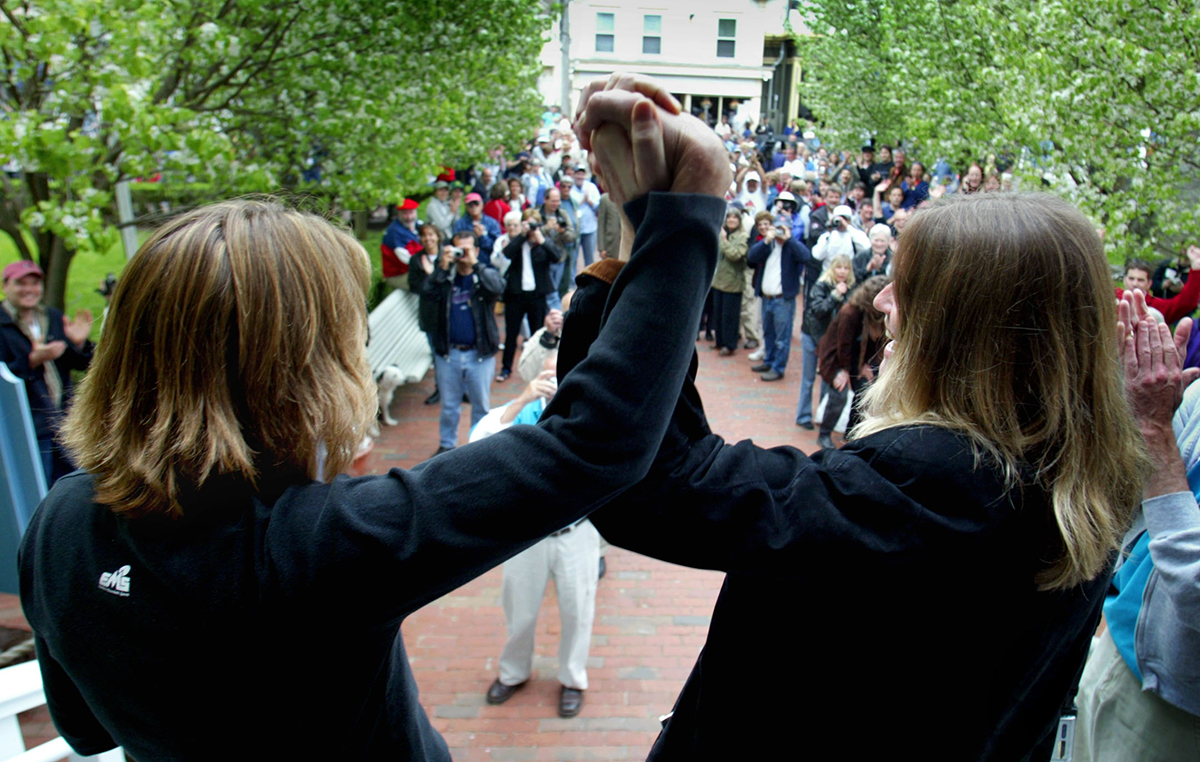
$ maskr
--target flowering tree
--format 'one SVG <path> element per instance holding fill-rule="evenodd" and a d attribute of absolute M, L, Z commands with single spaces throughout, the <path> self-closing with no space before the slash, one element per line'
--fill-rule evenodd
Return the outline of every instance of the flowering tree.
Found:
<path fill-rule="evenodd" d="M 473 0 L 471 4 L 351 0 L 195 0 L 189 3 L 145 3 L 133 0 L 0 0 L 0 162 L 10 171 L 0 176 L 0 229 L 10 234 L 22 256 L 38 260 L 47 273 L 47 301 L 61 305 L 70 258 L 76 250 L 112 245 L 113 186 L 120 180 L 159 173 L 206 185 L 214 197 L 253 191 L 306 190 L 347 206 L 375 203 L 418 187 L 443 161 L 477 159 L 495 142 L 517 142 L 538 116 L 537 55 L 550 20 L 542 0 Z M 320 162 L 320 179 L 304 170 Z"/>
<path fill-rule="evenodd" d="M 1200 48 L 1195 43 L 1200 25 L 1193 3 L 1171 0 L 1147 5 L 1108 0 L 1080 4 L 1053 0 L 1031 2 L 966 0 L 902 0 L 886 3 L 814 1 L 808 4 L 809 27 L 824 33 L 798 40 L 810 68 L 801 94 L 840 142 L 848 144 L 869 135 L 912 143 L 927 162 L 944 156 L 961 170 L 969 160 L 983 161 L 988 154 L 1010 154 L 1027 187 L 1046 187 L 1067 197 L 1107 229 L 1106 244 L 1116 257 L 1177 251 L 1180 239 L 1200 236 L 1200 220 L 1191 188 L 1200 165 Z"/>

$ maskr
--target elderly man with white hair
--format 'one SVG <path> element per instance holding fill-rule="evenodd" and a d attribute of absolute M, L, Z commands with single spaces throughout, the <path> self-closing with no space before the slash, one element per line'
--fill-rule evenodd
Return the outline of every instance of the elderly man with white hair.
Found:
<path fill-rule="evenodd" d="M 891 276 L 893 252 L 892 247 L 892 233 L 890 227 L 885 224 L 875 224 L 870 229 L 867 235 L 869 239 L 870 250 L 858 252 L 852 260 L 856 282 L 864 282 L 867 278 L 877 275 Z"/>

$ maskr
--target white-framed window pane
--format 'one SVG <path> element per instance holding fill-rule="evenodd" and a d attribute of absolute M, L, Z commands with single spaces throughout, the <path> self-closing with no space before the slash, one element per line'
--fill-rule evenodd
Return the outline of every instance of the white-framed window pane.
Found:
<path fill-rule="evenodd" d="M 661 15 L 644 15 L 644 31 L 646 35 L 661 35 L 661 23 L 662 19 Z"/>
<path fill-rule="evenodd" d="M 717 57 L 730 58 L 735 58 L 735 40 L 717 40 Z"/>
<path fill-rule="evenodd" d="M 596 52 L 614 52 L 614 35 L 610 34 L 596 34 Z"/>
<path fill-rule="evenodd" d="M 718 37 L 723 38 L 732 38 L 736 37 L 736 19 L 720 19 L 718 23 Z"/>
<path fill-rule="evenodd" d="M 615 14 L 611 13 L 597 13 L 597 18 L 596 27 L 598 33 L 605 33 L 612 34 L 615 30 Z"/>
<path fill-rule="evenodd" d="M 661 38 L 656 36 L 644 36 L 643 39 L 642 54 L 652 54 L 656 55 L 661 54 Z"/>

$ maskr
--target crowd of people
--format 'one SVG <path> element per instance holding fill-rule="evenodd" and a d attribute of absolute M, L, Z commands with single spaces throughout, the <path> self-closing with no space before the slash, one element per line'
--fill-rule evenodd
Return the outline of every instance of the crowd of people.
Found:
<path fill-rule="evenodd" d="M 117 287 L 105 340 L 92 357 L 84 314 L 71 321 L 38 306 L 41 274 L 27 264 L 4 269 L 7 361 L 40 378 L 37 394 L 64 405 L 52 363 L 93 364 L 64 423 L 65 444 L 82 469 L 60 480 L 30 523 L 20 556 L 22 594 L 55 723 L 80 754 L 123 745 L 137 758 L 212 758 L 224 749 L 210 729 L 215 713 L 257 714 L 270 733 L 254 746 L 296 756 L 449 760 L 448 749 L 421 709 L 398 627 L 410 612 L 503 561 L 508 637 L 487 702 L 504 703 L 530 676 L 531 634 L 547 579 L 564 586 L 559 714 L 580 712 L 600 537 L 660 559 L 727 572 L 705 647 L 650 756 L 657 760 L 777 756 L 802 744 L 820 757 L 842 752 L 851 733 L 865 759 L 904 751 L 950 759 L 1048 759 L 1078 691 L 1075 753 L 1082 759 L 1196 759 L 1200 512 L 1191 484 L 1200 469 L 1200 391 L 1187 358 L 1200 352 L 1187 317 L 1200 299 L 1200 246 L 1160 266 L 1132 259 L 1116 295 L 1097 229 L 1061 199 L 1003 192 L 1007 178 L 976 165 L 946 183 L 899 147 L 864 146 L 853 161 L 794 130 L 779 146 L 746 141 L 680 114 L 680 104 L 649 79 L 617 77 L 585 91 L 574 132 L 553 109 L 529 151 L 435 181 L 424 222 L 406 198 L 381 243 L 387 283 L 419 294 L 419 321 L 429 338 L 442 410 L 438 453 L 420 468 L 356 480 L 340 478 L 376 410 L 360 309 L 370 270 L 360 244 L 318 217 L 257 200 L 220 203 L 171 220 L 145 243 Z M 696 385 L 696 344 L 710 333 L 718 358 L 747 349 L 761 383 L 784 380 L 799 308 L 803 362 L 796 424 L 818 431 L 821 453 L 727 444 L 710 430 Z M 296 633 L 318 600 L 343 621 L 346 659 L 295 670 L 310 645 Z M 516 369 L 527 385 L 508 406 L 491 411 L 489 390 Z M 211 648 L 230 624 L 253 634 L 254 649 Z M 462 400 L 470 401 L 474 444 L 457 446 Z M 870 693 L 872 734 L 861 735 L 863 691 Z M 831 437 L 843 417 L 854 436 L 839 449 Z M 811 409 L 818 374 L 823 406 Z M 495 318 L 504 300 L 504 340 Z"/>

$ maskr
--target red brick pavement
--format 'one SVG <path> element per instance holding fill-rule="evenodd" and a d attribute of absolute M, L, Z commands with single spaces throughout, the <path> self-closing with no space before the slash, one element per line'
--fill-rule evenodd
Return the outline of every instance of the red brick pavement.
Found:
<path fill-rule="evenodd" d="M 581 715 L 568 720 L 557 717 L 556 655 L 559 626 L 553 586 L 546 596 L 539 621 L 534 679 L 503 706 L 487 706 L 483 695 L 498 671 L 496 663 L 505 637 L 500 597 L 501 573 L 497 568 L 415 613 L 405 622 L 403 632 L 423 703 L 435 727 L 444 734 L 456 760 L 605 760 L 644 759 L 658 731 L 658 717 L 669 711 L 705 639 L 711 609 L 722 581 L 721 573 L 679 567 L 612 547 L 607 555 L 608 573 L 599 586 L 589 668 L 590 685 Z M 788 373 L 781 382 L 766 383 L 750 372 L 744 349 L 731 357 L 719 357 L 705 341 L 696 343 L 700 358 L 698 383 L 713 430 L 732 441 L 751 438 L 763 446 L 792 445 L 810 452 L 815 448 L 815 434 L 794 426 L 801 362 L 798 336 L 794 338 Z M 430 456 L 437 448 L 439 407 L 421 404 L 433 389 L 432 372 L 422 382 L 397 389 L 391 410 L 401 424 L 386 428 L 365 464 L 366 472 L 381 473 L 392 467 L 409 468 Z M 22 721 L 30 746 L 54 734 L 44 707 L 23 714 Z M 0 596 L 0 624 L 27 627 L 12 596 Z M 492 405 L 504 403 L 521 389 L 517 376 L 506 383 L 492 385 Z M 470 410 L 464 406 L 460 432 L 465 442 Z"/>
<path fill-rule="evenodd" d="M 644 759 L 659 730 L 658 717 L 669 711 L 703 644 L 711 611 L 724 575 L 685 568 L 612 547 L 607 555 L 608 573 L 599 585 L 585 705 L 579 718 L 561 719 L 555 714 L 559 687 L 555 678 L 559 622 L 553 588 L 548 592 L 539 618 L 534 679 L 503 706 L 486 706 L 483 695 L 497 673 L 497 660 L 505 638 L 500 596 L 502 574 L 497 568 L 411 616 L 402 628 L 422 698 L 436 728 L 444 734 L 456 760 L 603 760 Z M 784 380 L 767 384 L 749 371 L 748 351 L 722 358 L 699 341 L 700 368 L 697 380 L 713 430 L 731 441 L 752 438 L 763 446 L 792 445 L 810 452 L 815 449 L 815 434 L 794 426 L 800 376 L 800 348 L 797 336 Z M 438 408 L 421 404 L 433 388 L 431 375 L 421 383 L 398 390 L 391 410 L 402 425 L 386 430 L 367 463 L 368 470 L 381 471 L 391 466 L 409 467 L 428 457 L 437 447 Z M 513 398 L 522 386 L 516 377 L 492 386 L 493 406 Z M 470 409 L 464 405 L 460 439 L 465 442 Z"/>

